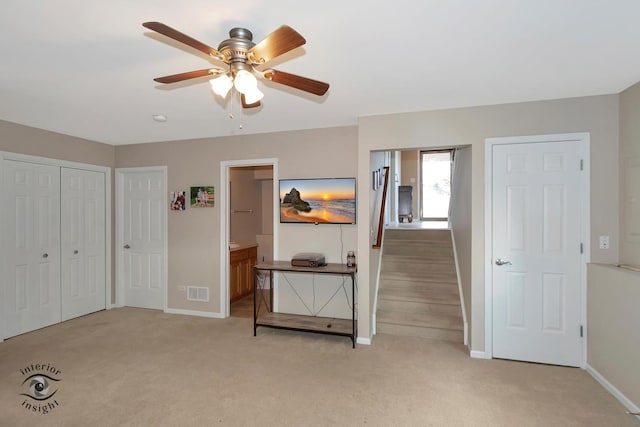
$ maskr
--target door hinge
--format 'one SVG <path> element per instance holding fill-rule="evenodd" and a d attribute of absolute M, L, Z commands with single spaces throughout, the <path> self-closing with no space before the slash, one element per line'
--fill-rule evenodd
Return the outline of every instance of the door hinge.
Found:
<path fill-rule="evenodd" d="M 580 325 L 580 337 L 583 337 L 583 327 L 584 326 Z"/>
<path fill-rule="evenodd" d="M 580 159 L 580 170 L 583 171 L 584 169 L 584 160 L 582 159 Z"/>
<path fill-rule="evenodd" d="M 583 254 L 584 252 L 584 247 L 583 243 L 580 243 L 580 254 Z"/>

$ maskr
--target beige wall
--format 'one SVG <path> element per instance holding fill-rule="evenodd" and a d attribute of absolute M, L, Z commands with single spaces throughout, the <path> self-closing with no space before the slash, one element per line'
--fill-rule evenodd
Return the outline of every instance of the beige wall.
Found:
<path fill-rule="evenodd" d="M 116 147 L 116 163 L 119 168 L 161 165 L 168 166 L 168 191 L 187 188 L 192 185 L 213 184 L 216 190 L 216 207 L 209 209 L 189 209 L 182 213 L 170 212 L 168 220 L 169 231 L 168 308 L 202 311 L 219 312 L 220 278 L 220 218 L 219 201 L 223 185 L 220 181 L 220 161 L 276 158 L 278 162 L 278 175 L 273 179 L 302 178 L 350 177 L 357 175 L 357 127 L 342 127 L 325 129 L 227 137 L 123 146 Z M 334 225 L 278 224 L 277 258 L 286 260 L 298 252 L 319 252 L 325 254 L 329 262 L 340 262 L 341 236 L 340 226 Z M 190 285 L 210 287 L 211 300 L 207 303 L 187 301 L 186 296 L 178 287 Z M 342 238 L 345 251 L 356 247 L 356 227 L 342 225 Z"/>
<path fill-rule="evenodd" d="M 23 154 L 109 167 L 115 167 L 115 147 L 108 145 L 66 135 L 38 129 L 0 120 L 0 151 L 5 151 Z"/>
<path fill-rule="evenodd" d="M 255 171 L 251 168 L 231 168 L 230 173 L 230 185 L 231 189 L 230 196 L 230 240 L 238 242 L 249 242 L 256 243 L 256 236 L 262 233 L 262 188 L 261 181 L 255 180 Z"/>
<path fill-rule="evenodd" d="M 612 265 L 589 264 L 588 269 L 587 345 L 587 360 L 589 367 L 594 369 L 637 407 L 640 407 L 640 327 L 640 310 L 638 309 L 640 300 L 640 273 L 622 269 Z"/>
<path fill-rule="evenodd" d="M 620 232 L 620 262 L 626 264 L 640 267 L 640 82 L 621 93 L 620 98 L 620 180 L 621 186 L 620 207 L 621 211 Z"/>
<path fill-rule="evenodd" d="M 272 235 L 274 226 L 273 223 L 273 207 L 276 202 L 277 204 L 277 197 L 274 193 L 273 186 L 273 174 L 271 170 L 270 179 L 261 179 L 260 184 L 261 188 L 262 208 L 262 223 L 260 232 L 261 234 Z"/>
<path fill-rule="evenodd" d="M 587 317 L 587 364 L 636 406 L 640 408 L 640 370 L 637 365 L 640 358 L 640 309 L 640 273 L 619 268 L 614 265 L 590 264 L 588 268 Z M 619 149 L 619 172 L 620 216 L 619 263 L 640 267 L 640 83 L 631 87 L 620 94 L 619 115 L 620 144 Z M 617 260 L 608 260 L 609 264 Z"/>
<path fill-rule="evenodd" d="M 618 255 L 618 193 L 612 190 L 618 188 L 618 116 L 619 100 L 617 95 L 589 97 L 422 112 L 359 118 L 358 141 L 359 187 L 369 175 L 370 151 L 393 149 L 415 149 L 434 147 L 472 145 L 471 258 L 471 301 L 467 301 L 471 306 L 471 349 L 480 352 L 485 351 L 484 268 L 484 175 L 485 171 L 484 152 L 485 138 L 495 137 L 578 132 L 590 132 L 591 139 L 591 260 L 595 262 L 616 262 Z M 360 213 L 369 206 L 368 193 L 361 191 L 364 196 L 359 199 L 358 249 L 361 253 L 367 246 L 368 218 Z M 361 260 L 359 279 L 361 293 L 369 293 L 369 266 L 361 264 L 369 260 Z M 598 250 L 597 240 L 599 235 L 611 235 L 611 250 Z M 360 319 L 367 318 L 370 314 L 365 312 L 360 304 Z M 361 329 L 362 335 L 370 329 Z"/>
<path fill-rule="evenodd" d="M 113 168 L 115 164 L 115 148 L 109 145 L 43 130 L 0 120 L 0 151 L 3 151 L 87 164 L 103 166 Z M 112 299 L 111 303 L 115 303 L 115 271 L 114 254 L 112 245 L 111 291 Z M 113 210 L 115 205 L 112 191 L 111 197 L 112 215 L 111 228 L 112 232 L 111 241 L 115 242 L 115 231 Z M 114 184 L 114 175 L 112 170 L 112 189 Z"/>

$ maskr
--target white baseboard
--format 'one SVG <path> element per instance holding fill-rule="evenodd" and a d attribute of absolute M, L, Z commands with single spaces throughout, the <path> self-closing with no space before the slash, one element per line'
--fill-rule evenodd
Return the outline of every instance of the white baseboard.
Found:
<path fill-rule="evenodd" d="M 640 412 L 640 408 L 632 402 L 621 392 L 612 384 L 607 380 L 596 370 L 587 363 L 585 370 L 595 379 L 610 393 L 617 399 L 622 403 L 622 404 L 629 412 L 636 413 Z"/>
<path fill-rule="evenodd" d="M 472 350 L 471 352 L 470 350 L 470 356 L 471 358 L 482 359 L 490 359 L 484 351 L 476 351 Z"/>
<path fill-rule="evenodd" d="M 112 304 L 107 305 L 107 309 L 120 308 L 121 308 L 125 307 L 124 303 L 116 300 L 116 302 Z"/>
<path fill-rule="evenodd" d="M 376 315 L 375 312 L 372 316 L 372 335 L 376 335 L 377 333 L 377 324 Z"/>
<path fill-rule="evenodd" d="M 168 308 L 163 311 L 169 314 L 185 315 L 203 317 L 221 319 L 225 317 L 222 314 L 218 313 L 201 311 L 180 309 Z"/>
<path fill-rule="evenodd" d="M 370 338 L 361 337 L 357 337 L 356 342 L 358 344 L 367 345 L 371 345 L 371 341 L 372 342 Z"/>

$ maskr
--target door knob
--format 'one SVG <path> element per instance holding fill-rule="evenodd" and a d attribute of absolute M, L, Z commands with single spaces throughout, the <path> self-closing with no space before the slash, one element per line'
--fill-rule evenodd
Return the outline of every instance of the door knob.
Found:
<path fill-rule="evenodd" d="M 74 250 L 73 253 L 73 254 L 77 254 L 80 252 L 78 250 Z"/>
<path fill-rule="evenodd" d="M 130 245 L 129 244 L 125 244 L 127 245 L 124 245 L 125 250 L 126 249 L 130 249 Z"/>
<path fill-rule="evenodd" d="M 509 261 L 498 258 L 497 260 L 496 258 L 495 264 L 499 266 L 506 265 L 511 265 L 513 264 Z"/>
<path fill-rule="evenodd" d="M 44 258 L 48 258 L 49 254 L 48 256 L 48 253 L 45 253 L 41 256 Z"/>

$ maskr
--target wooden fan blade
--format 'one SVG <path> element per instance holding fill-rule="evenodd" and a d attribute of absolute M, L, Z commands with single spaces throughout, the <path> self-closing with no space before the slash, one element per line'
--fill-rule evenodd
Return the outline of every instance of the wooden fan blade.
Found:
<path fill-rule="evenodd" d="M 263 63 L 305 44 L 307 40 L 297 32 L 289 26 L 284 25 L 279 28 L 267 36 L 266 38 L 249 50 L 249 52 L 253 53 L 253 60 L 259 63 Z"/>
<path fill-rule="evenodd" d="M 243 94 L 241 94 L 241 100 L 243 108 L 253 108 L 258 107 L 261 105 L 260 101 L 258 101 L 252 104 L 247 104 L 245 99 L 245 95 Z"/>
<path fill-rule="evenodd" d="M 220 69 L 211 68 L 181 73 L 162 77 L 154 78 L 154 81 L 161 83 L 173 83 L 195 78 L 211 75 L 218 74 L 224 70 Z"/>
<path fill-rule="evenodd" d="M 143 26 L 184 44 L 200 51 L 206 54 L 214 56 L 220 56 L 219 52 L 215 49 L 197 40 L 166 25 L 159 22 L 144 22 Z"/>
<path fill-rule="evenodd" d="M 266 79 L 288 86 L 314 94 L 320 96 L 324 95 L 329 88 L 329 84 L 315 80 L 284 72 L 271 69 L 264 72 L 264 76 Z"/>

